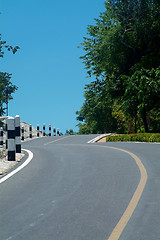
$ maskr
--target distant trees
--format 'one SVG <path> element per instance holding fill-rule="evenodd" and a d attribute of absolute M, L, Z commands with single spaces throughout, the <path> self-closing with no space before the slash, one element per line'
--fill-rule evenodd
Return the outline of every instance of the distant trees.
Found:
<path fill-rule="evenodd" d="M 157 0 L 109 0 L 105 2 L 105 12 L 101 13 L 99 19 L 95 19 L 95 25 L 89 25 L 87 29 L 88 36 L 84 37 L 84 41 L 81 45 L 86 54 L 81 57 L 86 69 L 88 77 L 93 77 L 96 79 L 86 86 L 84 95 L 85 101 L 80 111 L 76 111 L 77 118 L 81 123 L 78 124 L 80 133 L 93 133 L 115 131 L 119 132 L 154 131 L 160 131 L 159 125 L 160 93 L 160 61 L 160 50 L 159 46 L 160 38 L 160 2 Z"/>
<path fill-rule="evenodd" d="M 0 72 L 0 116 L 2 116 L 5 112 L 6 109 L 8 109 L 8 101 L 12 99 L 13 99 L 12 94 L 13 93 L 17 90 L 17 88 L 16 86 L 12 84 L 11 79 L 11 74 L 5 72 Z M 15 54 L 19 48 L 18 46 L 14 47 L 7 45 L 6 41 L 2 41 L 2 38 L 0 33 L 0 57 L 3 58 L 4 56 L 4 52 L 6 48 L 8 51 L 12 51 L 13 54 Z"/>
<path fill-rule="evenodd" d="M 66 135 L 75 135 L 76 133 L 72 130 L 74 129 L 69 129 L 71 130 L 66 130 L 65 136 Z"/>

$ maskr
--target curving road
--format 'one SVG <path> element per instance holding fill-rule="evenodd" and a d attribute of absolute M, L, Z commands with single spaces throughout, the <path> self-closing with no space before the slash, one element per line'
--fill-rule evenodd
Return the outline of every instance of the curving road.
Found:
<path fill-rule="evenodd" d="M 37 139 L 23 143 L 23 148 L 28 149 L 33 152 L 34 157 L 28 165 L 16 174 L 4 182 L 0 184 L 0 240 L 80 240 L 105 240 L 109 239 L 132 240 L 160 240 L 160 145 L 156 144 L 116 143 L 100 143 L 88 144 L 87 142 L 96 136 L 88 135 L 85 136 L 48 137 Z M 140 200 L 123 231 L 123 229 L 116 239 L 112 234 L 118 222 L 123 218 L 124 213 L 136 191 L 141 178 L 141 170 L 138 166 L 135 159 L 129 153 L 134 153 L 140 160 L 147 172 L 148 178 L 142 194 Z M 136 199 L 132 200 L 135 205 Z M 131 214 L 131 209 L 129 206 L 129 211 Z"/>

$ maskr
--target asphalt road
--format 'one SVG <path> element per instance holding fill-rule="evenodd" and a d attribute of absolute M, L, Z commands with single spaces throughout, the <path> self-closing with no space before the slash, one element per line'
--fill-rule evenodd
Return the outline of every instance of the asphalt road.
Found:
<path fill-rule="evenodd" d="M 87 142 L 95 136 L 46 137 L 23 143 L 23 147 L 33 152 L 34 156 L 31 162 L 24 168 L 16 174 L 4 182 L 0 184 L 0 240 L 89 240 L 107 240 L 126 209 L 136 190 L 140 180 L 140 171 L 135 161 L 129 154 L 109 147 L 114 147 L 134 153 L 142 162 L 147 172 L 148 176 L 147 183 L 139 202 L 134 212 L 119 239 L 122 240 L 156 240 L 160 239 L 160 145 L 143 143 L 100 143 L 88 144 Z"/>

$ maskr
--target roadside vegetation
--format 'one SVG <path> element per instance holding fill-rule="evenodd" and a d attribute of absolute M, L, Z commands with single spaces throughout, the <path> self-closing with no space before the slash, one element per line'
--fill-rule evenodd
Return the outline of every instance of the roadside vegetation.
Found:
<path fill-rule="evenodd" d="M 160 133 L 155 133 L 157 134 L 151 133 L 140 133 L 136 134 L 123 134 L 112 136 L 107 136 L 106 138 L 106 142 L 127 142 L 131 141 L 138 142 L 160 142 Z"/>
<path fill-rule="evenodd" d="M 95 25 L 89 25 L 87 29 L 87 35 L 80 47 L 84 50 L 84 55 L 80 57 L 84 65 L 87 72 L 87 77 L 91 79 L 90 83 L 85 85 L 84 92 L 84 102 L 80 110 L 76 112 L 79 130 L 79 134 L 100 133 L 114 132 L 119 133 L 156 132 L 160 132 L 160 50 L 159 46 L 160 40 L 160 0 L 116 0 L 107 0 L 105 3 L 105 11 L 100 14 L 99 18 L 95 18 Z"/>
<path fill-rule="evenodd" d="M 18 89 L 18 87 L 12 83 L 11 78 L 12 74 L 5 72 L 1 72 L 0 70 L 0 116 L 3 116 L 4 114 L 8 115 L 8 102 L 13 98 L 12 94 Z M 18 46 L 15 47 L 8 45 L 6 41 L 2 40 L 2 35 L 0 32 L 0 58 L 3 58 L 5 53 L 5 50 L 12 52 L 14 54 L 16 53 L 19 48 Z"/>

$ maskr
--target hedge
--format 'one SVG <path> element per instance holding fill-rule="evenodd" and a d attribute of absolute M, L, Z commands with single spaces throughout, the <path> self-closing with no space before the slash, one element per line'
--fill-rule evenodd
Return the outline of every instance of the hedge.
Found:
<path fill-rule="evenodd" d="M 107 136 L 106 138 L 106 142 L 127 142 L 131 141 L 138 142 L 160 142 L 160 133 L 138 133 L 136 134 L 123 134 L 112 136 Z"/>

